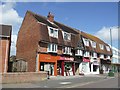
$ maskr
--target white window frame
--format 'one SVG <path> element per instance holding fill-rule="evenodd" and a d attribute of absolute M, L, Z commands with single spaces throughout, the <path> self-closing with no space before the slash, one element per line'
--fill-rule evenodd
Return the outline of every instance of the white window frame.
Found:
<path fill-rule="evenodd" d="M 104 50 L 104 45 L 103 44 L 99 44 L 100 49 L 103 50 Z"/>
<path fill-rule="evenodd" d="M 85 46 L 89 46 L 89 39 L 83 38 L 83 41 Z"/>
<path fill-rule="evenodd" d="M 71 48 L 69 47 L 63 47 L 63 54 L 67 54 L 71 55 L 72 53 L 71 52 Z"/>
<path fill-rule="evenodd" d="M 96 58 L 97 58 L 97 53 L 95 52 L 93 52 L 93 56 L 91 57 Z"/>
<path fill-rule="evenodd" d="M 58 48 L 57 44 L 53 44 L 49 43 L 48 45 L 47 52 L 52 52 L 57 53 L 57 48 Z M 49 49 L 49 47 L 50 47 L 50 48 Z"/>
<path fill-rule="evenodd" d="M 71 38 L 71 34 L 67 32 L 63 31 L 62 30 L 63 38 L 64 40 L 69 40 L 70 42 Z M 67 39 L 65 38 L 65 34 L 68 36 Z"/>
<path fill-rule="evenodd" d="M 58 38 L 58 29 L 51 27 L 48 26 L 49 37 L 50 36 L 56 38 Z M 53 33 L 51 33 L 51 29 L 53 29 Z M 57 31 L 57 33 L 54 32 Z"/>
<path fill-rule="evenodd" d="M 96 42 L 95 42 L 91 40 L 90 41 L 93 48 L 96 48 Z"/>
<path fill-rule="evenodd" d="M 110 51 L 110 47 L 108 46 L 106 46 L 107 51 Z"/>
<path fill-rule="evenodd" d="M 110 59 L 110 56 L 107 56 L 107 59 Z"/>
<path fill-rule="evenodd" d="M 101 53 L 100 58 L 103 59 L 104 57 L 103 53 L 102 55 Z"/>
<path fill-rule="evenodd" d="M 84 57 L 90 57 L 90 52 L 86 51 L 84 54 Z"/>
<path fill-rule="evenodd" d="M 83 56 L 83 51 L 79 49 L 78 49 L 75 55 L 78 56 Z"/>

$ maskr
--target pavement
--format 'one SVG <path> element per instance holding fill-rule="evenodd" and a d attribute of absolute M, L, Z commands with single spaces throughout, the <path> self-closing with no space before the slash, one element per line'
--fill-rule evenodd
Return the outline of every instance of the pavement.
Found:
<path fill-rule="evenodd" d="M 50 76 L 50 79 L 47 79 L 47 78 L 42 81 L 38 82 L 27 83 L 23 83 L 9 84 L 2 84 L 2 88 L 79 88 L 84 87 L 82 88 L 89 87 L 95 87 L 94 85 L 98 86 L 99 87 L 112 87 L 110 86 L 116 87 L 118 84 L 118 80 L 116 79 L 119 79 L 115 76 L 116 77 L 110 77 L 106 75 L 108 74 L 104 74 L 100 75 L 100 74 L 97 75 L 93 74 L 95 75 L 91 74 L 86 74 L 88 75 L 80 76 L 82 75 L 68 76 Z M 107 81 L 108 80 L 110 81 Z M 107 83 L 104 83 L 105 82 Z"/>

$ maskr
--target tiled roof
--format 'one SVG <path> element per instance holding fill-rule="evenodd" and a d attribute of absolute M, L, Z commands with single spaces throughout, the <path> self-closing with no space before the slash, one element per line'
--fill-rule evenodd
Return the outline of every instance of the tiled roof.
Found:
<path fill-rule="evenodd" d="M 105 46 L 109 46 L 109 45 L 97 37 L 87 33 L 83 32 L 81 32 L 81 35 L 86 38 L 96 42 L 96 46 L 97 48 L 93 50 L 92 48 L 92 51 L 95 51 L 99 53 L 112 55 L 112 50 L 110 48 L 110 51 L 107 51 Z M 104 50 L 101 50 L 99 46 L 99 44 L 103 44 L 104 46 Z M 90 45 L 90 47 L 91 47 L 91 46 Z"/>
<path fill-rule="evenodd" d="M 78 38 L 77 40 L 76 35 L 77 33 L 79 36 L 79 32 L 76 30 L 72 28 L 60 23 L 55 21 L 52 23 L 49 21 L 48 21 L 47 17 L 44 17 L 40 15 L 34 13 L 30 11 L 27 12 L 33 15 L 33 16 L 37 21 L 42 23 L 46 25 L 42 25 L 41 28 L 42 28 L 40 32 L 40 36 L 42 41 L 44 41 L 54 43 L 58 43 L 58 44 L 67 46 L 74 47 L 76 46 Z M 58 39 L 57 39 L 50 37 L 49 38 L 47 27 L 48 26 L 55 28 L 59 28 L 60 30 L 58 31 L 59 35 L 58 33 Z M 67 41 L 65 41 L 63 40 L 62 31 L 67 31 L 65 32 L 71 33 L 71 42 Z M 42 31 L 44 28 L 44 32 Z"/>

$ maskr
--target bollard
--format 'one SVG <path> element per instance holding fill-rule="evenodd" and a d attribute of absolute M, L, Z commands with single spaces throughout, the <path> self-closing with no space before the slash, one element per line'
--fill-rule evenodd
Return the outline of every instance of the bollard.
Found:
<path fill-rule="evenodd" d="M 47 71 L 47 79 L 50 79 L 49 75 L 49 71 Z"/>

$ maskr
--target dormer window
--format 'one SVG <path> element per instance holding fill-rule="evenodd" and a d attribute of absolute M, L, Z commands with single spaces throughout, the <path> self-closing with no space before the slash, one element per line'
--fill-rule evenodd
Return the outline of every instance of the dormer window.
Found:
<path fill-rule="evenodd" d="M 83 41 L 85 46 L 89 46 L 89 39 L 83 38 Z"/>
<path fill-rule="evenodd" d="M 90 41 L 93 48 L 96 48 L 96 42 L 95 42 L 91 40 Z"/>
<path fill-rule="evenodd" d="M 54 28 L 48 26 L 49 36 L 56 38 L 58 38 L 58 29 Z"/>
<path fill-rule="evenodd" d="M 110 51 L 110 47 L 108 46 L 106 46 L 107 51 Z"/>
<path fill-rule="evenodd" d="M 63 35 L 63 39 L 66 40 L 71 40 L 71 34 L 66 32 L 62 31 Z"/>
<path fill-rule="evenodd" d="M 99 45 L 100 49 L 103 50 L 104 50 L 104 45 L 100 44 Z"/>

